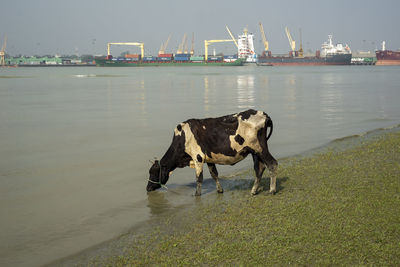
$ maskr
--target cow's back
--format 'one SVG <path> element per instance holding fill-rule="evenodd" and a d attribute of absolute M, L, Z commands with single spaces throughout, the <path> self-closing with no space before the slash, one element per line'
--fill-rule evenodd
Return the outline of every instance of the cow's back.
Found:
<path fill-rule="evenodd" d="M 183 130 L 185 134 L 185 152 L 193 158 L 207 162 L 221 164 L 233 164 L 243 159 L 248 154 L 242 152 L 250 150 L 258 152 L 262 149 L 258 141 L 257 136 L 259 130 L 265 127 L 268 116 L 262 111 L 248 110 L 243 112 L 216 118 L 198 119 L 191 119 L 184 122 L 177 126 L 175 130 L 175 135 L 180 135 Z"/>

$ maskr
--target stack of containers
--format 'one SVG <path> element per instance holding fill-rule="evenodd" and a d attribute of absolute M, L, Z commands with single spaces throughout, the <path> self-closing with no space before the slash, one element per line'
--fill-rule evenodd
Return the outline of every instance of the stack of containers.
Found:
<path fill-rule="evenodd" d="M 202 62 L 204 61 L 204 57 L 202 56 L 191 56 L 190 59 L 190 61 L 195 62 Z"/>
<path fill-rule="evenodd" d="M 175 61 L 182 62 L 188 62 L 190 59 L 190 54 L 175 54 L 174 59 Z"/>
<path fill-rule="evenodd" d="M 221 62 L 223 61 L 223 57 L 221 56 L 209 56 L 208 59 L 209 62 Z"/>
<path fill-rule="evenodd" d="M 126 60 L 131 61 L 139 61 L 141 57 L 141 55 L 137 54 L 126 54 L 125 57 Z"/>
<path fill-rule="evenodd" d="M 224 62 L 233 62 L 237 60 L 238 58 L 238 56 L 236 55 L 226 55 L 228 56 L 224 56 Z"/>
<path fill-rule="evenodd" d="M 157 57 L 151 56 L 147 56 L 143 57 L 142 61 L 145 62 L 155 62 L 157 61 Z"/>
<path fill-rule="evenodd" d="M 157 60 L 163 62 L 167 62 L 172 60 L 173 56 L 172 54 L 159 54 Z"/>

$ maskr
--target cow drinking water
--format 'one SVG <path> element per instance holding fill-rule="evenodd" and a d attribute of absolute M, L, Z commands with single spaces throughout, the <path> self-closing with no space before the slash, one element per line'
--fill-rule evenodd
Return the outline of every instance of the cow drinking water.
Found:
<path fill-rule="evenodd" d="M 201 195 L 201 187 L 203 179 L 203 165 L 207 164 L 211 175 L 215 181 L 218 193 L 222 193 L 223 189 L 218 180 L 218 174 L 215 164 L 228 165 L 233 165 L 242 160 L 250 153 L 253 158 L 256 177 L 251 193 L 254 195 L 258 193 L 259 184 L 266 165 L 271 172 L 270 193 L 276 193 L 276 172 L 278 164 L 268 150 L 267 141 L 271 136 L 273 128 L 273 123 L 269 116 L 264 112 L 250 109 L 239 113 L 216 118 L 198 119 L 190 119 L 178 125 L 174 130 L 174 134 L 172 142 L 167 151 L 160 161 L 156 160 L 149 170 L 150 177 L 147 186 L 147 192 L 152 191 L 161 187 L 167 183 L 170 173 L 175 169 L 194 165 L 197 181 L 196 196 Z M 269 132 L 267 136 L 268 128 Z"/>

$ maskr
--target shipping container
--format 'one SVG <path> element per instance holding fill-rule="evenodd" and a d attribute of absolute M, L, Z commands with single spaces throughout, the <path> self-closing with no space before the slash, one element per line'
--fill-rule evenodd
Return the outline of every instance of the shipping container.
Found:
<path fill-rule="evenodd" d="M 203 61 L 204 59 L 204 57 L 202 56 L 191 56 L 190 59 L 192 61 Z"/>
<path fill-rule="evenodd" d="M 144 58 L 143 56 L 143 61 L 157 61 L 157 57 L 149 56 L 145 56 Z"/>
<path fill-rule="evenodd" d="M 171 61 L 172 59 L 172 57 L 158 57 L 157 60 L 160 61 Z"/>
<path fill-rule="evenodd" d="M 236 59 L 239 57 L 236 55 L 228 55 L 223 57 L 225 58 L 223 59 Z"/>
<path fill-rule="evenodd" d="M 222 56 L 209 56 L 208 59 L 208 61 L 222 61 Z"/>
<path fill-rule="evenodd" d="M 189 57 L 192 55 L 188 54 L 184 54 L 182 53 L 180 54 L 175 54 L 174 57 Z"/>
<path fill-rule="evenodd" d="M 176 56 L 174 58 L 175 61 L 189 61 L 190 57 L 189 57 L 185 56 L 187 57 L 179 56 L 180 57 Z"/>
<path fill-rule="evenodd" d="M 126 53 L 125 58 L 140 58 L 141 55 L 137 54 L 127 54 Z"/>
<path fill-rule="evenodd" d="M 161 58 L 168 58 L 166 57 L 172 58 L 173 56 L 173 54 L 159 54 L 158 57 Z"/>
<path fill-rule="evenodd" d="M 224 60 L 222 61 L 227 62 L 233 62 L 237 60 L 237 58 L 224 58 Z"/>

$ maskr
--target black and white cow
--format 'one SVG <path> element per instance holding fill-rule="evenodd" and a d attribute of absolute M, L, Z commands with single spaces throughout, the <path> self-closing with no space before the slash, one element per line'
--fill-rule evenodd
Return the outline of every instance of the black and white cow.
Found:
<path fill-rule="evenodd" d="M 239 113 L 216 118 L 196 119 L 190 119 L 180 124 L 175 128 L 172 143 L 165 154 L 160 161 L 156 160 L 149 170 L 150 177 L 147 186 L 147 191 L 152 191 L 157 189 L 166 184 L 169 178 L 170 172 L 177 168 L 182 168 L 188 166 L 194 166 L 196 173 L 197 183 L 196 196 L 201 195 L 201 187 L 203 179 L 203 165 L 206 163 L 212 176 L 216 183 L 217 191 L 222 194 L 223 190 L 218 180 L 218 173 L 215 164 L 229 165 L 233 165 L 242 160 L 250 153 L 253 158 L 256 177 L 251 193 L 256 195 L 258 192 L 259 184 L 266 165 L 271 172 L 270 193 L 276 193 L 276 172 L 278 164 L 268 150 L 267 141 L 271 136 L 273 128 L 273 124 L 271 118 L 264 112 L 250 109 Z M 268 135 L 267 134 L 268 128 L 270 128 Z"/>

